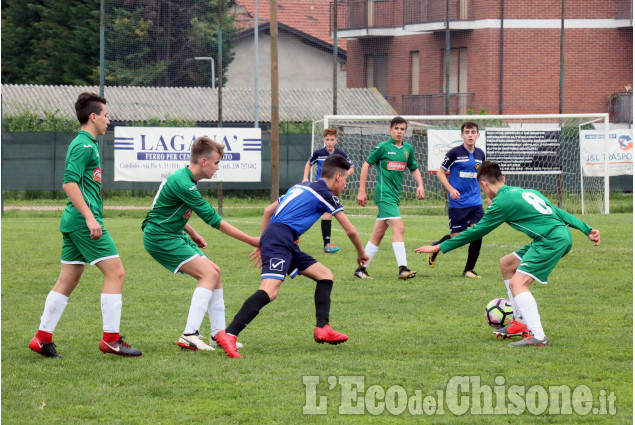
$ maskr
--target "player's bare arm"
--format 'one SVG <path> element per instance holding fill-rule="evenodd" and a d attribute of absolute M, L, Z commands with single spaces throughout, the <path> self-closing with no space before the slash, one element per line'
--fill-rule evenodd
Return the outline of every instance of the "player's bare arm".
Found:
<path fill-rule="evenodd" d="M 440 251 L 440 245 L 436 245 L 432 246 L 428 245 L 429 246 L 422 246 L 414 250 L 415 252 L 420 253 L 436 253 Z"/>
<path fill-rule="evenodd" d="M 357 203 L 361 206 L 365 206 L 367 202 L 366 187 L 367 178 L 370 165 L 368 162 L 364 162 L 361 170 L 360 177 L 360 185 L 357 198 Z"/>
<path fill-rule="evenodd" d="M 259 248 L 259 238 L 248 235 L 230 224 L 224 220 L 222 220 L 219 227 L 219 230 L 227 235 L 243 242 L 254 247 Z"/>
<path fill-rule="evenodd" d="M 263 219 L 261 229 L 261 234 L 264 233 L 264 232 L 268 225 L 276 210 L 279 205 L 279 201 L 276 201 L 265 208 L 263 215 Z"/>
<path fill-rule="evenodd" d="M 423 184 L 421 173 L 419 169 L 415 169 L 412 173 L 414 179 L 417 184 L 416 194 L 418 200 L 423 200 L 425 197 L 425 192 Z"/>
<path fill-rule="evenodd" d="M 85 201 L 77 183 L 73 182 L 63 184 L 63 189 L 74 206 L 82 215 L 85 218 L 87 227 L 90 231 L 90 235 L 91 239 L 96 240 L 102 236 L 102 228 L 95 218 L 92 212 Z"/>
<path fill-rule="evenodd" d="M 305 165 L 304 171 L 303 178 L 302 182 L 306 182 L 309 181 L 309 177 L 311 168 L 311 164 L 307 162 Z"/>
<path fill-rule="evenodd" d="M 199 248 L 204 249 L 208 246 L 204 238 L 199 234 L 195 230 L 195 229 L 188 224 L 186 224 L 184 228 L 184 232 L 192 239 L 192 241 L 196 243 Z"/>
<path fill-rule="evenodd" d="M 364 267 L 370 259 L 368 255 L 365 251 L 361 238 L 359 234 L 353 225 L 342 210 L 340 212 L 334 215 L 334 216 L 338 221 L 357 250 L 357 262 L 360 266 Z"/>
<path fill-rule="evenodd" d="M 437 173 L 437 177 L 440 182 L 445 188 L 452 199 L 459 199 L 460 197 L 460 192 L 457 190 L 450 184 L 445 170 L 441 167 L 438 171 Z"/>

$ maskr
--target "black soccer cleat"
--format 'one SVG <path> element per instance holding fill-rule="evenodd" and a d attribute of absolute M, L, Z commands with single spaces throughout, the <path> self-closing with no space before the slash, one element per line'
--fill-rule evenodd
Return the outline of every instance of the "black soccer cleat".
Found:
<path fill-rule="evenodd" d="M 405 280 L 413 278 L 417 275 L 417 271 L 412 271 L 405 266 L 401 266 L 400 265 L 399 270 L 398 278 L 402 280 Z"/>
<path fill-rule="evenodd" d="M 40 341 L 37 337 L 34 337 L 29 344 L 29 348 L 33 351 L 40 354 L 45 357 L 49 357 L 53 358 L 58 357 L 62 357 L 57 353 L 54 342 L 44 343 Z"/>
<path fill-rule="evenodd" d="M 367 272 L 365 267 L 359 267 L 355 270 L 354 275 L 356 277 L 362 279 L 368 279 L 373 280 L 374 278 L 370 276 Z"/>
<path fill-rule="evenodd" d="M 125 357 L 138 357 L 142 355 L 141 351 L 132 347 L 123 340 L 122 336 L 118 341 L 112 342 L 107 342 L 102 339 L 99 345 L 99 349 L 105 354 L 109 353 Z"/>

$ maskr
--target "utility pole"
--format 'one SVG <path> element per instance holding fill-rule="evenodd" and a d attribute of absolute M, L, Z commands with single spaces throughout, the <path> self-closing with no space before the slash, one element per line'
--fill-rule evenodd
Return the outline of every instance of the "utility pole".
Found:
<path fill-rule="evenodd" d="M 270 196 L 271 202 L 275 202 L 279 194 L 279 97 L 278 66 L 278 33 L 277 10 L 277 0 L 270 0 L 270 36 L 271 42 L 270 46 L 271 68 L 271 191 Z"/>
<path fill-rule="evenodd" d="M 222 68 L 223 64 L 222 51 L 223 47 L 222 44 L 222 12 L 223 0 L 218 0 L 218 26 L 219 24 L 218 33 L 218 70 L 217 74 L 219 83 L 218 84 L 218 125 L 221 129 L 223 125 L 222 114 L 222 85 L 223 77 Z M 219 215 L 223 215 L 223 186 L 222 181 L 218 181 L 218 211 Z"/>

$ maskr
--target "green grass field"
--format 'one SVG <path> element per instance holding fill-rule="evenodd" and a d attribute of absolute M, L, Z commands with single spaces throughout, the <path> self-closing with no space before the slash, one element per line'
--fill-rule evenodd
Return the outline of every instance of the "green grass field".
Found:
<path fill-rule="evenodd" d="M 121 332 L 131 344 L 145 352 L 139 359 L 104 355 L 97 349 L 101 333 L 100 295 L 102 280 L 99 269 L 90 266 L 72 296 L 54 335 L 62 359 L 44 359 L 26 347 L 37 329 L 44 302 L 59 273 L 59 213 L 48 212 L 32 217 L 25 213 L 7 213 L 2 220 L 2 421 L 6 424 L 289 424 L 309 423 L 560 424 L 609 424 L 633 423 L 633 224 L 633 214 L 592 215 L 581 218 L 602 231 L 602 244 L 595 248 L 582 234 L 574 230 L 574 248 L 551 274 L 549 284 L 532 286 L 550 344 L 546 349 L 509 348 L 505 341 L 495 339 L 484 318 L 484 307 L 492 298 L 507 296 L 498 268 L 498 258 L 527 243 L 528 238 L 504 225 L 486 237 L 477 269 L 482 280 L 466 280 L 460 276 L 467 253 L 466 247 L 440 256 L 435 270 L 427 267 L 424 256 L 411 251 L 447 232 L 446 216 L 405 216 L 409 265 L 420 274 L 408 282 L 397 281 L 395 259 L 387 239 L 369 270 L 376 280 L 363 282 L 352 277 L 356 253 L 339 226 L 334 224 L 333 239 L 342 249 L 335 255 L 322 254 L 319 223 L 302 237 L 301 247 L 333 270 L 335 277 L 330 323 L 350 336 L 349 342 L 336 346 L 314 344 L 312 337 L 314 322 L 313 283 L 302 277 L 285 281 L 277 300 L 266 307 L 241 335 L 243 360 L 230 360 L 221 349 L 211 352 L 182 352 L 175 343 L 183 330 L 195 281 L 189 277 L 172 275 L 150 258 L 142 246 L 141 213 L 106 218 L 106 226 L 117 243 L 127 273 Z M 259 284 L 259 272 L 248 263 L 250 248 L 206 226 L 196 217 L 190 221 L 208 240 L 207 255 L 222 268 L 228 322 Z M 502 414 L 482 415 L 480 394 L 471 386 L 459 387 L 459 399 L 452 384 L 468 379 L 494 391 L 494 406 L 510 408 Z M 576 397 L 572 414 L 559 414 L 556 400 L 547 406 L 549 386 L 567 387 Z M 255 235 L 260 229 L 259 217 L 235 216 L 228 212 L 228 222 Z M 375 220 L 370 215 L 350 217 L 366 243 Z M 520 404 L 511 395 L 520 388 L 525 396 Z M 205 319 L 200 333 L 209 336 L 209 320 Z M 304 414 L 303 409 L 314 412 L 324 409 L 325 414 Z M 423 411 L 417 408 L 417 400 L 424 399 Z"/>

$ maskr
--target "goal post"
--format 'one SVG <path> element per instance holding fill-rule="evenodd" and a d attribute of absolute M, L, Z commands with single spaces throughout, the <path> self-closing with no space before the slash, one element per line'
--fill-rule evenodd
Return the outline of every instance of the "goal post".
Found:
<path fill-rule="evenodd" d="M 608 152 L 609 116 L 605 113 L 593 114 L 480 115 L 430 116 L 401 116 L 409 122 L 405 141 L 413 145 L 417 162 L 423 178 L 426 197 L 424 201 L 416 201 L 416 184 L 411 176 L 405 175 L 401 205 L 407 215 L 408 209 L 425 208 L 446 208 L 447 193 L 435 175 L 447 150 L 462 143 L 460 136 L 460 125 L 466 121 L 476 122 L 479 127 L 480 137 L 476 145 L 485 151 L 488 159 L 499 162 L 508 184 L 538 190 L 546 196 L 556 205 L 572 213 L 583 214 L 609 213 L 609 163 L 604 160 L 603 173 L 589 175 L 584 171 L 580 137 L 581 131 L 592 130 L 604 135 L 597 139 L 597 143 L 602 143 L 601 152 Z M 323 130 L 329 126 L 338 130 L 338 148 L 347 153 L 354 165 L 355 172 L 348 178 L 347 187 L 339 198 L 345 205 L 354 206 L 359 187 L 359 179 L 361 167 L 373 148 L 390 137 L 390 122 L 396 115 L 366 116 L 326 115 L 323 120 L 313 122 L 312 151 L 323 147 Z M 368 198 L 372 203 L 374 189 L 377 179 L 375 167 L 370 168 L 366 187 Z"/>

